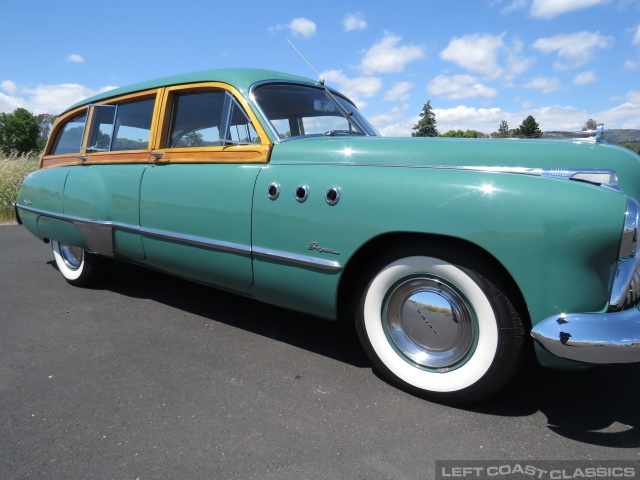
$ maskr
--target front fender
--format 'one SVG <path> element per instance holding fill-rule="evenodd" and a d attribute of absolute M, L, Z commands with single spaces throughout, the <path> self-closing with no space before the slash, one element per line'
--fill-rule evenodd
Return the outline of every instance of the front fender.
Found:
<path fill-rule="evenodd" d="M 378 236 L 393 232 L 420 233 L 463 239 L 485 250 L 509 271 L 523 295 L 533 324 L 559 311 L 602 311 L 608 303 L 612 266 L 616 263 L 627 196 L 597 186 L 557 179 L 511 174 L 424 168 L 378 166 L 289 164 L 268 166 L 259 174 L 254 201 L 253 230 L 253 246 L 338 261 L 343 268 L 361 246 Z M 255 296 L 268 295 L 270 299 L 282 295 L 281 303 L 332 318 L 336 317 L 336 294 L 341 274 L 321 273 L 282 261 L 263 262 L 257 259 L 255 263 Z M 339 203 L 332 206 L 325 201 L 325 192 L 332 187 L 339 187 L 341 194 Z M 304 202 L 297 202 L 294 193 L 299 184 L 309 186 L 309 198 Z M 277 200 L 268 199 L 267 190 L 271 183 L 279 184 L 281 193 Z M 335 253 L 308 249 L 312 242 Z M 315 312 L 306 307 L 312 304 Z"/>

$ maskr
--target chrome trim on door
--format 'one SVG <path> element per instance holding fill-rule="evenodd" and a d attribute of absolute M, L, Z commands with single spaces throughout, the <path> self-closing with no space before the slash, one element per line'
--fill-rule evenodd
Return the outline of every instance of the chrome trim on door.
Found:
<path fill-rule="evenodd" d="M 309 256 L 301 255 L 269 249 L 258 247 L 253 247 L 252 250 L 254 256 L 276 260 L 280 260 L 291 263 L 318 268 L 323 270 L 336 271 L 342 270 L 342 265 L 338 262 L 318 258 Z"/>
<path fill-rule="evenodd" d="M 17 209 L 23 209 L 30 212 L 51 218 L 74 223 L 85 237 L 86 244 L 92 252 L 107 255 L 113 255 L 112 246 L 112 229 L 115 229 L 160 238 L 177 241 L 181 243 L 205 247 L 210 249 L 255 256 L 277 260 L 298 265 L 303 265 L 323 270 L 334 271 L 342 271 L 342 265 L 337 262 L 303 255 L 263 248 L 211 239 L 193 235 L 179 234 L 158 229 L 146 228 L 116 222 L 92 220 L 74 216 L 59 214 L 21 205 L 16 205 Z M 92 227 L 91 234 L 87 236 L 86 232 Z"/>
<path fill-rule="evenodd" d="M 216 250 L 226 251 L 234 253 L 238 253 L 251 254 L 251 246 L 217 240 L 213 240 L 205 237 L 183 234 L 179 234 L 158 229 L 146 228 L 140 227 L 139 231 L 143 235 L 178 241 L 182 243 L 199 246 L 207 247 Z"/>

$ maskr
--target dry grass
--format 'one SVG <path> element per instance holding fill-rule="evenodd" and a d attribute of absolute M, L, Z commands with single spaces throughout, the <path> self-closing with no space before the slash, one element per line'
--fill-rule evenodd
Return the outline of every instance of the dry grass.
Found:
<path fill-rule="evenodd" d="M 39 158 L 39 153 L 17 154 L 6 155 L 0 152 L 0 224 L 10 222 L 16 219 L 11 205 L 16 199 L 18 191 L 24 178 L 31 172 L 37 169 Z"/>

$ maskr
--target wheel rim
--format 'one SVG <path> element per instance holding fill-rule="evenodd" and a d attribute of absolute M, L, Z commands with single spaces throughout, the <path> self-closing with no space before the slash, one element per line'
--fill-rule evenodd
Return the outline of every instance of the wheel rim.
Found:
<path fill-rule="evenodd" d="M 83 249 L 80 247 L 67 245 L 65 244 L 59 244 L 59 250 L 60 254 L 65 264 L 69 269 L 73 270 L 77 270 L 82 265 L 83 257 Z"/>
<path fill-rule="evenodd" d="M 383 305 L 382 320 L 385 333 L 395 350 L 408 362 L 425 369 L 448 370 L 462 366 L 472 353 L 477 342 L 477 320 L 473 307 L 460 291 L 440 278 L 428 276 L 401 279 L 390 291 Z"/>

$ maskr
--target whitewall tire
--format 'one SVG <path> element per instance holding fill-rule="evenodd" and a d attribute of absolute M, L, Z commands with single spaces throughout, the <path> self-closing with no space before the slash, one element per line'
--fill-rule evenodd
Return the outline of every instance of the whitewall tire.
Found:
<path fill-rule="evenodd" d="M 67 282 L 75 286 L 87 287 L 95 284 L 103 280 L 109 274 L 111 263 L 110 259 L 87 252 L 80 247 L 73 246 L 55 241 L 51 241 L 55 261 L 58 269 Z"/>
<path fill-rule="evenodd" d="M 389 380 L 407 390 L 432 398 L 453 403 L 466 403 L 480 400 L 496 392 L 512 377 L 518 365 L 523 338 L 523 331 L 519 316 L 508 299 L 496 285 L 480 273 L 482 267 L 460 259 L 446 250 L 426 252 L 422 249 L 409 249 L 405 252 L 389 256 L 371 269 L 369 281 L 363 289 L 356 317 L 356 327 L 366 352 L 379 371 Z"/>

